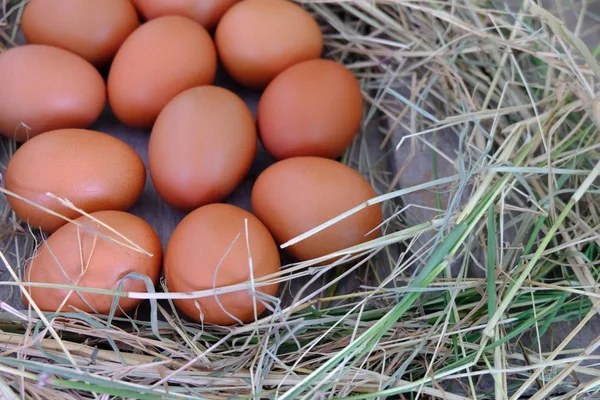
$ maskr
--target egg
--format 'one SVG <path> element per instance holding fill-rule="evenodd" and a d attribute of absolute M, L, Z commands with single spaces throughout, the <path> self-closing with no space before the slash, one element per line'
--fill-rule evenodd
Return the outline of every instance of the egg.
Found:
<path fill-rule="evenodd" d="M 200 86 L 183 92 L 170 101 L 161 112 L 152 129 L 148 147 L 150 175 L 159 195 L 170 204 L 181 209 L 193 209 L 206 204 L 222 200 L 234 191 L 247 174 L 253 161 L 257 145 L 257 136 L 253 116 L 243 100 L 231 91 L 216 86 Z"/>
<path fill-rule="evenodd" d="M 46 132 L 28 141 L 20 147 L 9 161 L 5 175 L 5 188 L 29 201 L 72 219 L 78 217 L 79 213 L 63 205 L 57 200 L 47 195 L 48 191 L 59 198 L 65 198 L 86 212 L 105 210 L 126 210 L 133 205 L 143 191 L 146 177 L 145 167 L 142 160 L 134 150 L 125 143 L 105 133 L 80 129 L 65 129 Z M 33 227 L 50 233 L 66 223 L 64 219 L 50 214 L 27 202 L 12 196 L 7 196 L 11 207 L 19 218 L 29 223 Z"/>
<path fill-rule="evenodd" d="M 236 81 L 248 87 L 262 89 L 276 76 L 287 68 L 299 62 L 320 57 L 323 47 L 322 33 L 315 19 L 301 7 L 287 0 L 245 0 L 236 4 L 225 13 L 216 29 L 215 38 L 219 56 L 225 68 Z"/>
<path fill-rule="evenodd" d="M 123 285 L 119 290 L 134 292 L 147 292 L 145 281 L 125 277 L 132 272 L 148 277 L 155 285 L 160 275 L 162 256 L 162 249 L 160 241 L 156 233 L 144 220 L 131 214 L 120 211 L 107 210 L 97 212 L 75 219 L 81 227 L 71 223 L 60 228 L 41 244 L 28 264 L 24 273 L 25 282 L 36 283 L 69 285 L 95 289 L 118 290 L 121 281 Z M 107 315 L 110 311 L 114 296 L 105 294 L 40 287 L 26 286 L 26 290 L 40 309 L 49 312 L 82 310 Z M 119 301 L 116 315 L 133 310 L 142 300 L 122 297 Z M 151 255 L 145 254 L 131 247 L 132 243 Z M 24 296 L 24 304 L 29 305 L 28 299 Z M 105 227 L 114 229 L 118 234 Z"/>
<path fill-rule="evenodd" d="M 339 157 L 352 142 L 361 124 L 363 101 L 360 85 L 352 73 L 342 65 L 330 60 L 317 59 L 303 62 L 286 69 L 269 84 L 259 101 L 257 117 L 261 141 L 266 150 L 276 159 L 305 156 L 314 156 L 332 158 Z"/>
<path fill-rule="evenodd" d="M 251 201 L 254 214 L 264 223 L 279 244 L 286 242 L 375 197 L 376 193 L 368 181 L 356 171 L 345 165 L 333 160 L 315 157 L 296 157 L 277 162 L 266 169 L 257 179 L 252 190 Z M 379 234 L 378 226 L 382 223 L 382 211 L 380 205 L 376 204 L 366 208 L 306 239 L 286 249 L 296 259 L 303 261 L 323 256 L 376 238 Z"/>
<path fill-rule="evenodd" d="M 45 45 L 25 45 L 15 47 L 0 53 L 0 127 L 0 134 L 20 142 L 49 130 L 65 128 L 87 128 L 99 117 L 106 103 L 106 89 L 102 76 L 91 64 L 80 57 L 65 50 Z"/>
<path fill-rule="evenodd" d="M 216 51 L 210 35 L 200 24 L 186 17 L 178 16 L 164 16 L 145 23 L 128 37 L 116 54 L 110 69 L 107 82 L 109 103 L 116 117 L 126 124 L 135 127 L 146 128 L 151 126 L 162 109 L 173 97 L 185 90 L 197 86 L 212 83 L 216 72 Z"/>
<path fill-rule="evenodd" d="M 253 279 L 256 285 L 254 294 L 248 289 L 222 294 L 196 298 L 173 300 L 177 307 L 190 318 L 199 322 L 220 325 L 230 325 L 239 322 L 249 322 L 266 310 L 264 295 L 274 296 L 279 284 L 260 285 L 259 279 L 278 272 L 280 268 L 279 252 L 274 240 L 263 224 L 252 214 L 238 207 L 227 204 L 215 203 L 198 208 L 186 216 L 175 229 L 170 239 L 165 252 L 164 274 L 169 292 L 189 292 L 205 290 L 247 282 Z"/>
<path fill-rule="evenodd" d="M 137 12 L 129 0 L 31 0 L 25 7 L 22 15 L 21 26 L 24 36 L 28 43 L 35 44 L 43 44 L 58 47 L 74 53 L 80 56 L 96 66 L 103 66 L 111 60 L 124 40 L 138 27 L 139 23 Z"/>
<path fill-rule="evenodd" d="M 209 30 L 213 30 L 223 15 L 232 5 L 241 0 L 145 0 L 132 0 L 136 7 L 144 17 L 145 19 L 149 20 L 166 15 L 182 15 L 194 19 Z"/>

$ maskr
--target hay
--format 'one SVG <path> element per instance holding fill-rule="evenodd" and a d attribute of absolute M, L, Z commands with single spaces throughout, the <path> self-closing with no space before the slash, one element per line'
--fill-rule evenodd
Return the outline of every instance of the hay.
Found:
<path fill-rule="evenodd" d="M 150 318 L 106 318 L 75 312 L 53 315 L 3 306 L 0 363 L 0 392 L 4 398 L 82 398 L 261 398 L 300 399 L 323 398 L 368 399 L 398 395 L 402 398 L 545 398 L 596 395 L 600 372 L 586 363 L 597 363 L 596 339 L 581 349 L 569 345 L 594 319 L 600 299 L 597 282 L 600 263 L 599 136 L 600 101 L 596 100 L 600 70 L 593 53 L 551 13 L 528 1 L 520 11 L 497 3 L 469 1 L 346 1 L 324 0 L 304 2 L 320 21 L 326 34 L 327 56 L 346 64 L 361 81 L 368 104 L 363 132 L 343 160 L 369 177 L 382 194 L 370 203 L 383 203 L 387 217 L 382 238 L 311 262 L 285 266 L 280 275 L 267 278 L 287 286 L 300 281 L 308 284 L 285 302 L 269 299 L 273 313 L 253 324 L 233 328 L 203 327 L 180 320 L 168 299 L 177 294 L 113 292 L 151 300 Z M 407 166 L 393 168 L 397 145 L 432 149 L 433 159 L 453 162 L 457 172 L 410 187 L 397 187 Z M 16 278 L 33 245 L 32 234 L 17 227 L 8 209 L 2 211 L 6 251 L 21 249 L 1 260 Z M 435 217 L 415 224 L 410 222 L 411 208 L 401 202 L 410 194 L 425 191 L 436 198 Z M 3 1 L 2 42 L 11 47 L 21 3 Z M 543 337 L 562 321 L 576 321 L 574 328 L 553 350 L 544 349 Z M 457 154 L 445 154 L 436 143 L 444 134 L 456 138 L 460 146 Z M 353 293 L 341 293 L 339 284 L 354 276 L 363 282 Z M 346 268 L 322 262 L 342 255 L 352 260 Z M 384 150 L 374 157 L 373 145 Z M 581 18 L 574 30 L 581 31 Z M 21 287 L 23 283 L 1 282 Z"/>

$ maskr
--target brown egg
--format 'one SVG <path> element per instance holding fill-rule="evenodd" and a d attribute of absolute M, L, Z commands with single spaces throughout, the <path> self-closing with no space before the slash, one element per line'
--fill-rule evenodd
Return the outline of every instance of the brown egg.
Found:
<path fill-rule="evenodd" d="M 183 91 L 192 87 L 212 83 L 216 72 L 216 52 L 210 35 L 200 24 L 188 18 L 180 16 L 167 16 L 154 19 L 144 24 L 128 37 L 116 54 L 108 76 L 108 94 L 110 105 L 117 118 L 128 125 L 141 128 L 151 126 L 162 109 L 172 98 Z"/>
<path fill-rule="evenodd" d="M 79 217 L 79 213 L 64 206 L 57 200 L 45 194 L 49 192 L 61 198 L 66 198 L 77 207 L 89 212 L 104 210 L 126 210 L 131 207 L 141 194 L 145 185 L 146 174 L 143 162 L 134 150 L 125 143 L 109 135 L 96 131 L 77 129 L 64 129 L 44 133 L 28 141 L 18 149 L 8 163 L 5 176 L 5 188 L 33 202 L 70 218 Z M 64 219 L 50 214 L 12 196 L 7 196 L 11 206 L 19 218 L 27 222 L 33 227 L 50 233 L 66 223 Z"/>
<path fill-rule="evenodd" d="M 122 279 L 132 272 L 147 276 L 155 285 L 160 275 L 162 256 L 162 248 L 159 238 L 152 228 L 142 218 L 120 211 L 101 211 L 91 214 L 91 218 L 84 216 L 76 219 L 83 227 L 70 223 L 60 228 L 41 244 L 25 270 L 25 281 L 33 283 L 60 284 L 107 290 L 118 290 L 122 281 L 122 291 L 147 292 L 145 281 L 131 278 Z M 59 310 L 66 312 L 78 309 L 88 312 L 95 312 L 107 315 L 110 311 L 114 296 L 110 295 L 40 287 L 26 287 L 36 305 L 43 311 L 55 312 Z M 142 300 L 120 297 L 119 307 L 125 312 L 133 310 Z M 148 255 L 124 245 L 132 246 L 131 242 L 153 256 Z M 101 225 L 99 221 L 117 231 L 119 235 Z M 118 307 L 116 315 L 122 315 Z M 24 295 L 24 304 L 29 305 Z"/>
<path fill-rule="evenodd" d="M 200 86 L 183 92 L 170 101 L 160 114 L 153 127 L 149 143 L 149 164 L 151 176 L 157 191 L 161 197 L 173 206 L 184 209 L 193 209 L 206 204 L 223 200 L 240 184 L 248 172 L 253 161 L 257 144 L 257 136 L 253 116 L 243 100 L 233 93 L 223 88 L 212 86 Z"/>
<path fill-rule="evenodd" d="M 267 151 L 274 157 L 278 159 L 303 156 L 314 156 L 332 158 L 339 157 L 351 143 L 362 121 L 362 95 L 359 83 L 350 71 L 343 66 L 331 60 L 311 60 L 294 65 L 280 74 L 268 85 L 259 102 L 257 117 L 261 141 Z"/>
<path fill-rule="evenodd" d="M 250 280 L 249 250 L 252 258 L 252 275 L 254 280 L 278 272 L 280 268 L 280 260 L 277 246 L 265 226 L 254 216 L 245 210 L 229 204 L 211 204 L 197 209 L 185 217 L 173 232 L 166 249 L 164 271 L 167 286 L 170 292 L 188 292 L 205 290 L 243 283 Z M 202 297 L 194 299 L 179 299 L 174 301 L 178 308 L 189 317 L 199 322 L 221 325 L 230 325 L 239 321 L 248 322 L 254 320 L 255 305 L 258 316 L 267 308 L 260 297 L 263 293 L 272 296 L 277 292 L 278 284 L 257 287 L 255 296 L 247 289 L 215 296 Z M 246 235 L 245 220 L 248 226 Z"/>
<path fill-rule="evenodd" d="M 376 196 L 372 186 L 358 172 L 343 164 L 332 160 L 314 157 L 296 157 L 277 162 L 265 170 L 256 180 L 252 193 L 252 205 L 255 215 L 265 224 L 279 244 L 286 242 L 353 208 Z M 379 234 L 377 227 L 382 223 L 382 210 L 378 203 L 367 208 L 286 249 L 292 256 L 303 261 L 323 256 L 376 238 Z"/>
<path fill-rule="evenodd" d="M 135 9 L 129 0 L 31 0 L 24 9 L 21 25 L 24 36 L 29 43 L 49 45 L 65 49 L 78 55 L 97 66 L 103 66 L 111 60 L 126 37 L 138 27 L 139 23 L 138 17 Z"/>
<path fill-rule="evenodd" d="M 188 17 L 195 20 L 209 30 L 213 30 L 223 15 L 232 5 L 241 0 L 143 0 L 132 0 L 133 3 L 143 16 L 148 20 L 167 15 L 179 15 Z"/>
<path fill-rule="evenodd" d="M 0 53 L 0 134 L 19 141 L 24 141 L 45 131 L 64 128 L 84 128 L 89 126 L 99 117 L 106 103 L 106 89 L 102 76 L 92 65 L 80 57 L 65 50 L 45 45 L 26 45 L 16 47 Z"/>
<path fill-rule="evenodd" d="M 276 76 L 287 68 L 299 62 L 320 57 L 323 47 L 323 38 L 318 24 L 310 14 L 298 5 L 286 0 L 245 0 L 236 4 L 226 12 L 216 29 L 215 40 L 220 58 L 225 68 L 233 78 L 243 85 L 254 88 L 263 88 Z"/>

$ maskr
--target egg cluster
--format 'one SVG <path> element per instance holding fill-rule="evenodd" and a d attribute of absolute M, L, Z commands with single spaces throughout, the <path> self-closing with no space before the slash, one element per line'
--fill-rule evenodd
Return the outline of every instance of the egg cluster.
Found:
<path fill-rule="evenodd" d="M 157 283 L 163 269 L 167 288 L 172 292 L 195 292 L 252 281 L 254 288 L 174 300 L 179 309 L 193 320 L 222 325 L 251 321 L 264 312 L 279 286 L 266 281 L 280 270 L 279 245 L 376 196 L 369 182 L 351 168 L 335 160 L 352 144 L 361 123 L 363 102 L 359 83 L 349 70 L 334 61 L 322 59 L 323 38 L 317 21 L 300 6 L 287 0 L 31 0 L 24 9 L 21 28 L 28 43 L 0 53 L 0 133 L 22 143 L 8 164 L 4 180 L 12 209 L 21 220 L 49 234 L 27 266 L 24 279 L 29 282 L 140 292 Z M 147 177 L 144 162 L 130 146 L 107 134 L 88 129 L 99 117 L 107 102 L 115 116 L 125 125 L 149 129 L 148 168 L 157 193 L 170 205 L 189 212 L 172 233 L 164 255 L 157 235 L 145 220 L 126 212 L 141 196 Z M 299 261 L 319 258 L 377 237 L 382 218 L 379 205 L 366 208 L 286 250 Z M 74 309 L 105 314 L 111 311 L 113 295 L 32 285 L 24 294 L 25 303 L 33 301 L 44 311 Z M 223 202 L 245 178 L 255 158 L 258 141 L 277 161 L 260 174 L 251 193 L 252 213 Z M 237 93 L 213 85 L 218 59 L 234 80 L 246 87 L 262 90 L 256 119 Z M 121 297 L 116 314 L 134 310 L 140 300 Z M 106 82 L 98 69 L 107 68 Z"/>

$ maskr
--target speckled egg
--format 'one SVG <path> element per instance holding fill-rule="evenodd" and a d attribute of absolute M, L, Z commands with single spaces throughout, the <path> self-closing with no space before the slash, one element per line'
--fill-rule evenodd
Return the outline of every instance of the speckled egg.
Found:
<path fill-rule="evenodd" d="M 261 141 L 266 150 L 274 157 L 278 159 L 303 156 L 314 156 L 332 158 L 340 156 L 353 140 L 362 122 L 363 100 L 360 85 L 352 73 L 343 66 L 333 61 L 320 59 L 299 63 L 287 69 L 279 75 L 268 85 L 259 102 L 257 117 Z"/>
<path fill-rule="evenodd" d="M 299 62 L 320 57 L 323 47 L 323 40 L 320 28 L 314 18 L 300 6 L 287 0 L 245 0 L 236 4 L 225 13 L 216 29 L 215 38 L 219 56 L 225 68 L 234 79 L 243 85 L 254 88 L 263 88 L 276 76 L 287 68 Z"/>
<path fill-rule="evenodd" d="M 254 214 L 265 224 L 279 244 L 286 242 L 375 197 L 376 193 L 370 184 L 361 174 L 349 167 L 334 160 L 315 157 L 297 157 L 280 161 L 267 168 L 258 178 L 253 188 L 251 199 Z M 286 249 L 295 258 L 303 261 L 323 256 L 376 238 L 379 234 L 378 226 L 382 223 L 381 205 L 377 204 L 366 208 L 312 236 Z"/>
<path fill-rule="evenodd" d="M 63 205 L 57 200 L 47 195 L 48 192 L 61 198 L 66 198 L 77 207 L 87 212 L 106 210 L 126 210 L 131 207 L 141 194 L 145 185 L 146 174 L 143 162 L 136 152 L 125 143 L 107 134 L 90 130 L 74 129 L 64 129 L 43 133 L 28 141 L 18 149 L 8 163 L 5 176 L 5 188 L 29 201 L 42 206 L 71 219 L 78 217 L 79 213 Z M 12 196 L 7 196 L 10 204 L 18 217 L 33 227 L 50 233 L 66 223 L 64 219 L 44 211 L 33 205 Z"/>
<path fill-rule="evenodd" d="M 191 319 L 208 324 L 229 325 L 241 322 L 250 322 L 265 311 L 268 300 L 265 295 L 274 296 L 278 288 L 277 284 L 262 285 L 259 279 L 278 272 L 280 268 L 280 260 L 277 246 L 267 229 L 255 216 L 244 210 L 235 206 L 226 204 L 211 204 L 199 208 L 186 216 L 176 228 L 171 237 L 166 249 L 164 271 L 167 287 L 170 292 L 189 292 L 205 290 L 244 283 L 252 279 L 257 287 L 255 296 L 247 289 L 214 296 L 174 300 L 177 307 Z M 251 255 L 252 263 L 248 260 Z"/>
<path fill-rule="evenodd" d="M 196 86 L 209 84 L 213 81 L 216 71 L 216 51 L 210 35 L 201 25 L 189 18 L 180 16 L 164 16 L 145 23 L 127 38 L 117 53 L 112 63 L 107 82 L 109 103 L 116 117 L 126 124 L 135 127 L 146 128 L 151 126 L 162 109 L 173 97 L 185 90 Z"/>
<path fill-rule="evenodd" d="M 128 35 L 134 31 L 139 25 L 138 17 L 135 9 L 129 0 L 31 0 L 24 8 L 21 24 L 22 31 L 28 43 L 35 44 L 43 44 L 62 48 L 78 55 L 97 66 L 103 66 L 109 62 Z"/>
<path fill-rule="evenodd" d="M 147 277 L 155 286 L 160 275 L 162 256 L 162 249 L 160 241 L 154 230 L 140 218 L 128 213 L 110 210 L 92 213 L 89 217 L 83 216 L 74 220 L 78 225 L 71 223 L 60 228 L 41 244 L 26 268 L 24 276 L 26 282 L 49 284 L 59 284 L 106 290 L 119 290 L 132 292 L 147 292 L 145 281 L 126 276 L 134 272 Z M 43 311 L 55 312 L 59 311 L 70 312 L 78 310 L 107 315 L 110 311 L 114 296 L 110 295 L 61 289 L 38 287 L 26 287 L 36 305 Z M 131 311 L 143 300 L 121 297 L 118 304 L 116 315 Z M 28 299 L 24 296 L 24 304 L 29 305 Z M 117 232 L 110 231 L 106 226 Z M 136 248 L 131 248 L 133 242 Z"/>
<path fill-rule="evenodd" d="M 143 16 L 148 20 L 167 15 L 182 15 L 194 19 L 209 30 L 213 30 L 225 12 L 234 4 L 241 0 L 144 0 L 132 0 L 133 3 Z"/>
<path fill-rule="evenodd" d="M 25 45 L 12 48 L 0 54 L 0 134 L 19 141 L 24 141 L 45 131 L 64 128 L 87 128 L 100 116 L 106 102 L 106 88 L 102 77 L 92 64 L 80 57 L 63 49 L 44 45 Z"/>
<path fill-rule="evenodd" d="M 223 200 L 240 184 L 248 172 L 253 161 L 257 144 L 257 136 L 253 116 L 243 100 L 231 91 L 216 86 L 200 86 L 183 92 L 170 101 L 162 111 L 153 127 L 149 143 L 149 164 L 152 180 L 160 196 L 173 206 L 184 209 L 193 209 L 202 205 Z"/>

